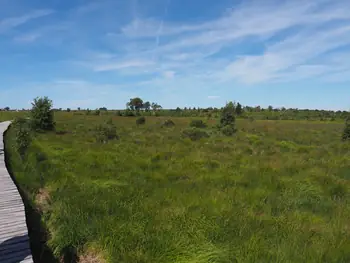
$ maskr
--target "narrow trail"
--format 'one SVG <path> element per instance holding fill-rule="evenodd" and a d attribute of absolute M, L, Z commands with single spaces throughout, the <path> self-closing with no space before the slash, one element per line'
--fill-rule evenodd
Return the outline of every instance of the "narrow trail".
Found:
<path fill-rule="evenodd" d="M 0 122 L 0 202 L 0 263 L 33 263 L 31 252 L 25 213 L 25 208 L 22 199 L 16 186 L 8 172 L 5 164 L 4 141 L 3 135 L 11 123 L 10 121 Z"/>

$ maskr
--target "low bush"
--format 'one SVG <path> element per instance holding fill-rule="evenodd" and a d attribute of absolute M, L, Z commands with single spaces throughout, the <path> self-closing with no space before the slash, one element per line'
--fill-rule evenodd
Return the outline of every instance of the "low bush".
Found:
<path fill-rule="evenodd" d="M 189 128 L 182 131 L 182 137 L 186 138 L 190 138 L 193 141 L 199 140 L 203 138 L 208 138 L 209 136 L 209 134 L 205 131 L 201 130 L 197 128 Z"/>
<path fill-rule="evenodd" d="M 101 124 L 97 126 L 94 130 L 94 133 L 96 141 L 100 143 L 106 143 L 110 140 L 118 139 L 119 138 L 116 132 L 116 126 L 112 124 L 108 123 L 104 123 L 106 124 Z"/>
<path fill-rule="evenodd" d="M 207 127 L 206 123 L 205 123 L 201 120 L 192 120 L 190 124 L 190 127 L 201 128 L 205 128 Z"/>
<path fill-rule="evenodd" d="M 345 140 L 350 140 L 350 120 L 346 120 L 348 121 L 346 122 L 342 137 L 342 138 L 345 142 Z"/>
<path fill-rule="evenodd" d="M 144 125 L 146 122 L 146 120 L 144 116 L 142 116 L 136 119 L 136 124 L 139 125 Z"/>
<path fill-rule="evenodd" d="M 162 124 L 161 127 L 174 127 L 175 125 L 175 123 L 170 119 L 165 120 Z"/>
<path fill-rule="evenodd" d="M 235 128 L 233 125 L 227 125 L 221 128 L 221 132 L 226 136 L 231 136 L 235 134 L 237 130 Z"/>
<path fill-rule="evenodd" d="M 20 155 L 23 158 L 32 141 L 32 132 L 31 128 L 32 126 L 30 121 L 23 118 L 17 118 L 13 123 L 13 128 L 14 126 L 16 136 L 15 139 L 16 144 L 15 145 L 17 151 Z"/>

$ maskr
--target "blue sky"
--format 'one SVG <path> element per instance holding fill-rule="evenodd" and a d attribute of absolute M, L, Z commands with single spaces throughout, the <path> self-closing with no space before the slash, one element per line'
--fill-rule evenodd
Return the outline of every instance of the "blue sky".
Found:
<path fill-rule="evenodd" d="M 146 100 L 157 102 L 166 108 L 175 107 L 198 107 L 221 106 L 228 100 L 238 101 L 245 105 L 330 109 L 350 110 L 350 0 L 327 1 L 279 0 L 250 1 L 216 0 L 101 0 L 97 1 L 75 0 L 0 0 L 0 61 L 2 66 L 0 72 L 0 107 L 28 108 L 33 97 L 47 95 L 54 101 L 55 107 L 92 108 L 105 106 L 109 108 L 123 108 L 130 97 L 139 96 Z"/>

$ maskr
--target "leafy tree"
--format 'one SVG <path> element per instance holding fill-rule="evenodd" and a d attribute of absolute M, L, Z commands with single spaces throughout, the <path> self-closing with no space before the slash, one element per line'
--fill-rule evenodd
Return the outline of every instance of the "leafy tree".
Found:
<path fill-rule="evenodd" d="M 107 111 L 107 108 L 105 107 L 100 107 L 99 110 L 102 111 Z"/>
<path fill-rule="evenodd" d="M 10 109 L 10 107 L 5 107 L 4 109 L 5 111 L 9 111 Z"/>
<path fill-rule="evenodd" d="M 47 130 L 53 130 L 55 127 L 54 117 L 54 113 L 52 109 L 53 104 L 52 103 L 52 99 L 51 101 L 47 96 L 39 98 L 39 97 L 35 98 L 33 102 L 32 103 L 31 116 L 33 127 L 34 129 Z"/>
<path fill-rule="evenodd" d="M 151 104 L 151 106 L 153 111 L 155 111 L 161 109 L 162 107 L 158 104 L 154 102 Z"/>
<path fill-rule="evenodd" d="M 70 112 L 72 110 L 69 108 L 67 108 L 67 112 Z"/>
<path fill-rule="evenodd" d="M 143 108 L 143 100 L 141 98 L 137 97 L 135 98 L 129 99 L 131 100 L 127 103 L 127 107 L 131 109 L 131 110 L 135 110 L 138 111 Z"/>
<path fill-rule="evenodd" d="M 151 107 L 151 103 L 148 101 L 146 101 L 143 105 L 143 107 L 145 111 L 149 111 Z"/>
<path fill-rule="evenodd" d="M 243 113 L 243 109 L 241 104 L 239 103 L 238 102 L 235 110 L 235 111 L 237 115 L 241 115 Z"/>
<path fill-rule="evenodd" d="M 271 112 L 273 111 L 273 106 L 269 105 L 268 107 L 268 111 Z"/>
<path fill-rule="evenodd" d="M 79 107 L 76 109 L 79 111 L 82 109 Z"/>

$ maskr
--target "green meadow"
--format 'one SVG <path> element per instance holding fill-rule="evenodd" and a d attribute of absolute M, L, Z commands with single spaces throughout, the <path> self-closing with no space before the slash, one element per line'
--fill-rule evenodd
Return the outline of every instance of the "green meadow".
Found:
<path fill-rule="evenodd" d="M 236 123 L 237 133 L 230 137 L 222 135 L 215 127 L 218 119 L 202 118 L 208 124 L 204 129 L 210 136 L 194 141 L 182 136 L 182 131 L 188 128 L 193 117 L 161 117 L 147 116 L 145 125 L 136 125 L 136 117 L 123 117 L 112 115 L 88 115 L 71 112 L 55 112 L 56 131 L 36 134 L 25 156 L 21 157 L 14 149 L 15 133 L 13 127 L 7 132 L 5 140 L 10 167 L 21 188 L 29 195 L 31 201 L 42 215 L 42 220 L 49 232 L 48 244 L 57 258 L 64 258 L 67 252 L 74 250 L 80 262 L 140 263 L 187 263 L 308 262 L 350 262 L 350 143 L 340 140 L 345 123 L 322 121 L 250 120 L 237 119 Z M 95 126 L 108 120 L 116 126 L 117 138 L 104 143 L 97 143 L 95 137 Z M 169 118 L 175 123 L 175 127 L 162 127 L 162 123 Z"/>

